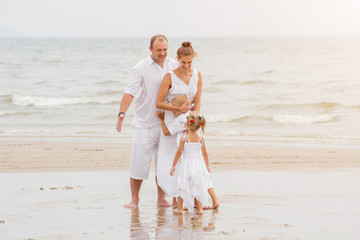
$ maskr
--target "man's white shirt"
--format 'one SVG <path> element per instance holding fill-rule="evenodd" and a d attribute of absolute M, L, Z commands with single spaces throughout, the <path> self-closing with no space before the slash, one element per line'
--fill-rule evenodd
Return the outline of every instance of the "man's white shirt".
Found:
<path fill-rule="evenodd" d="M 164 62 L 163 69 L 151 58 L 151 54 L 147 58 L 141 61 L 134 66 L 131 73 L 130 80 L 125 92 L 135 97 L 134 115 L 133 126 L 140 128 L 149 128 L 156 125 L 161 124 L 161 122 L 157 115 L 156 100 L 159 88 L 162 80 L 166 73 L 173 70 L 178 66 L 178 62 L 175 60 L 167 57 Z"/>

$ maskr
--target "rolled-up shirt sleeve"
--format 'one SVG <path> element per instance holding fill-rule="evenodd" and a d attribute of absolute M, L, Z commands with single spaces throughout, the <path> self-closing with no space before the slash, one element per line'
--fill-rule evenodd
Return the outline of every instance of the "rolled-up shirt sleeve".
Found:
<path fill-rule="evenodd" d="M 125 93 L 129 94 L 135 97 L 139 97 L 141 93 L 142 89 L 143 80 L 143 76 L 140 74 L 138 69 L 134 68 L 133 68 L 130 76 L 130 80 L 127 87 L 125 91 Z"/>

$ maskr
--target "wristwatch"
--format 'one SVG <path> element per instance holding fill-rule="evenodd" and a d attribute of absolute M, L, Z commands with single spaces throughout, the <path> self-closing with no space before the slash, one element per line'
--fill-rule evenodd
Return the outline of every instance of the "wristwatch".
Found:
<path fill-rule="evenodd" d="M 118 115 L 118 117 L 122 114 L 126 115 L 125 114 L 125 112 L 119 112 Z"/>

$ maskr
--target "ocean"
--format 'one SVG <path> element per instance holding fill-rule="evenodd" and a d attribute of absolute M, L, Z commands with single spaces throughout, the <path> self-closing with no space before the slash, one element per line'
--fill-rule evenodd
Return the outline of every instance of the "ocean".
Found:
<path fill-rule="evenodd" d="M 203 74 L 203 87 L 201 113 L 207 120 L 207 128 L 206 135 L 211 139 L 222 139 L 224 143 L 317 145 L 356 148 L 360 147 L 360 70 L 360 37 L 246 37 L 242 38 L 169 38 L 169 57 L 176 58 L 176 52 L 182 41 L 191 41 L 198 55 L 194 60 L 193 66 Z M 99 39 L 42 39 L 30 38 L 0 39 L 0 137 L 4 138 L 24 136 L 29 137 L 76 137 L 96 139 L 101 138 L 117 139 L 123 136 L 131 137 L 131 126 L 133 115 L 132 106 L 128 112 L 120 135 L 115 129 L 120 100 L 127 85 L 132 67 L 139 61 L 148 56 L 149 38 Z"/>

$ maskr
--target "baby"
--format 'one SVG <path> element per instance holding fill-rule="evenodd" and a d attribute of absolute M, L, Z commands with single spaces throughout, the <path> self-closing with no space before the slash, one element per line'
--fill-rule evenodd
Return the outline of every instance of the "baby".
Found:
<path fill-rule="evenodd" d="M 189 115 L 189 112 L 186 113 L 174 112 L 173 111 L 175 119 L 165 119 L 164 117 L 164 113 L 159 113 L 159 118 L 161 119 L 162 129 L 163 132 L 165 136 L 173 135 L 177 135 L 178 140 L 186 129 L 187 116 Z M 186 95 L 182 94 L 180 94 L 173 98 L 172 103 L 173 106 L 182 107 L 185 103 L 190 106 L 190 102 L 189 99 Z M 179 141 L 176 142 L 179 143 Z"/>

